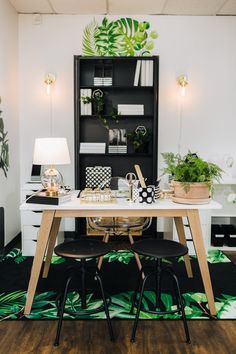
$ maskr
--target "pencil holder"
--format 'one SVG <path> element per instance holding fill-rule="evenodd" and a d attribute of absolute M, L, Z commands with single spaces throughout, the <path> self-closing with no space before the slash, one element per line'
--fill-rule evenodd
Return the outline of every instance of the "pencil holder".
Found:
<path fill-rule="evenodd" d="M 148 186 L 145 188 L 140 187 L 138 190 L 139 192 L 139 197 L 138 199 L 139 203 L 143 203 L 150 204 L 154 202 L 155 202 L 154 195 L 154 187 L 152 186 Z"/>

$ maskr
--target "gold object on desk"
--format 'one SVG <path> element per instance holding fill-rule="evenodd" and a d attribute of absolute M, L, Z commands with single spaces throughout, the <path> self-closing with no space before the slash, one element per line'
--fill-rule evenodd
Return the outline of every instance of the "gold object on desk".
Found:
<path fill-rule="evenodd" d="M 112 203 L 116 202 L 116 198 L 112 195 L 110 188 L 106 188 L 102 190 L 98 188 L 94 189 L 94 190 L 90 188 L 85 188 L 85 189 L 81 191 L 80 198 L 81 203 Z"/>

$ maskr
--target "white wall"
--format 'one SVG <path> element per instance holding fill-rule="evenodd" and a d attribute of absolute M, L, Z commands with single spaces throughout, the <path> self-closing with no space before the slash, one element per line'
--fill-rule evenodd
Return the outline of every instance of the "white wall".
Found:
<path fill-rule="evenodd" d="M 236 17 L 217 17 L 149 16 L 134 16 L 134 18 L 150 21 L 152 28 L 158 31 L 159 37 L 155 54 L 160 55 L 159 130 L 159 152 L 168 151 L 177 151 L 178 141 L 180 105 L 176 77 L 183 73 L 188 75 L 189 83 L 186 96 L 183 103 L 183 111 L 182 118 L 183 126 L 181 146 L 181 152 L 185 153 L 189 149 L 197 152 L 207 158 L 211 157 L 214 161 L 221 162 L 226 154 L 231 154 L 235 160 L 234 171 L 236 175 L 236 152 L 235 145 L 236 117 L 236 48 L 235 44 L 236 32 Z M 20 124 L 21 146 L 21 184 L 29 178 L 32 157 L 33 145 L 35 137 L 49 135 L 50 113 L 50 103 L 46 95 L 43 81 L 46 73 L 51 72 L 56 74 L 57 80 L 53 94 L 52 110 L 53 114 L 53 135 L 58 136 L 65 136 L 69 139 L 71 155 L 73 160 L 74 133 L 73 70 L 73 55 L 81 54 L 81 43 L 84 26 L 92 20 L 93 16 L 59 16 L 47 15 L 43 16 L 41 25 L 33 25 L 33 15 L 20 15 L 19 26 L 19 62 L 20 84 Z M 73 165 L 65 166 L 61 169 L 65 176 L 67 184 L 73 184 L 74 178 Z M 95 17 L 99 21 L 103 17 Z"/>
<path fill-rule="evenodd" d="M 19 157 L 19 136 L 18 107 L 18 16 L 7 0 L 1 0 L 0 3 L 0 94 L 2 101 L 0 108 L 3 111 L 2 116 L 5 126 L 5 130 L 8 131 L 10 167 L 7 179 L 0 168 L 0 206 L 3 206 L 5 210 L 5 245 L 20 232 L 19 220 L 19 215 L 20 185 L 19 181 L 20 177 L 19 168 L 20 164 Z"/>

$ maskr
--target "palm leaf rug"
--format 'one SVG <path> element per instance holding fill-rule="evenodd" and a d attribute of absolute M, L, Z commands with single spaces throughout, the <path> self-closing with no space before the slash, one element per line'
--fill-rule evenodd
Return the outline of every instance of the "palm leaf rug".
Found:
<path fill-rule="evenodd" d="M 70 262 L 58 257 L 53 257 L 48 279 L 40 279 L 34 301 L 31 314 L 25 317 L 22 314 L 33 257 L 22 257 L 20 249 L 14 249 L 0 261 L 0 320 L 7 319 L 57 319 L 56 297 L 62 287 L 65 270 Z M 109 308 L 111 317 L 121 319 L 133 319 L 134 317 L 129 314 L 131 299 L 136 283 L 138 271 L 133 254 L 127 251 L 113 251 L 105 256 L 102 271 L 105 290 L 112 296 L 112 302 Z M 221 251 L 215 250 L 208 253 L 208 261 L 215 297 L 218 319 L 236 319 L 236 267 Z M 179 279 L 186 306 L 185 311 L 188 319 L 210 319 L 206 298 L 196 258 L 191 256 L 191 262 L 193 269 L 194 279 L 187 279 L 184 263 L 182 258 L 175 262 L 173 266 Z M 77 291 L 76 282 L 74 282 L 67 298 L 66 309 L 80 310 L 80 297 Z M 174 309 L 175 305 L 168 282 L 163 284 L 162 301 L 167 310 Z M 149 284 L 150 288 L 147 289 L 143 303 L 144 308 L 151 308 L 155 301 L 154 293 L 151 289 L 154 284 Z M 88 308 L 93 309 L 101 305 L 100 298 L 88 291 L 87 296 Z M 180 316 L 176 314 L 160 316 L 142 312 L 140 318 L 145 319 L 176 319 Z M 89 316 L 74 316 L 65 313 L 65 318 L 70 319 L 86 318 L 95 319 L 105 319 L 104 312 L 100 312 Z M 152 259 L 142 258 L 142 264 L 150 263 Z"/>

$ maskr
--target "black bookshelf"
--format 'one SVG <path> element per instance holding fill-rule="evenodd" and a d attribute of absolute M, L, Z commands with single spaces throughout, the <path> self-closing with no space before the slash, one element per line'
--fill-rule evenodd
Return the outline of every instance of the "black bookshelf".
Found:
<path fill-rule="evenodd" d="M 145 57 L 92 57 L 74 56 L 74 98 L 75 136 L 75 188 L 80 190 L 85 188 L 85 168 L 88 166 L 112 166 L 112 176 L 125 176 L 127 172 L 134 172 L 134 165 L 139 164 L 142 170 L 144 177 L 147 178 L 148 184 L 154 184 L 157 178 L 157 166 L 158 108 L 159 59 L 157 56 Z M 117 128 L 124 129 L 128 132 L 134 130 L 137 126 L 142 125 L 152 130 L 152 140 L 147 153 L 135 153 L 132 144 L 128 141 L 127 154 L 111 153 L 106 149 L 105 154 L 80 154 L 80 142 L 105 142 L 108 146 L 108 131 L 95 116 L 93 111 L 91 115 L 82 115 L 80 105 L 81 99 L 80 95 L 81 89 L 102 90 L 105 95 L 105 117 L 111 129 Z M 134 86 L 134 81 L 136 66 L 138 60 L 153 60 L 153 86 Z M 119 116 L 119 123 L 114 122 L 109 114 L 111 106 L 117 108 L 117 104 L 144 104 L 144 115 L 125 115 Z M 94 74 L 96 65 L 110 65 L 112 68 L 112 85 L 108 86 L 98 85 L 94 86 Z M 78 222 L 76 229 L 81 234 L 85 234 L 85 228 L 82 222 Z"/>

